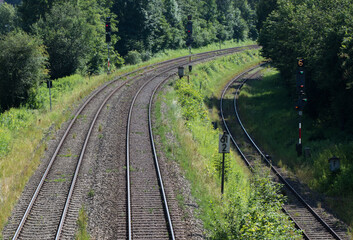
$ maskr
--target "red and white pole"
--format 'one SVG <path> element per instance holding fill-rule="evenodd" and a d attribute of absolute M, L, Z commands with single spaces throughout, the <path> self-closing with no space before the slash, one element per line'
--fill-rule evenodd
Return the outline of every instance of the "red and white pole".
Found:
<path fill-rule="evenodd" d="M 299 142 L 298 142 L 301 146 L 302 141 L 301 136 L 301 122 L 299 122 Z"/>
<path fill-rule="evenodd" d="M 298 144 L 296 144 L 296 148 L 298 157 L 302 155 L 302 125 L 301 121 L 302 111 L 299 111 L 299 137 Z"/>

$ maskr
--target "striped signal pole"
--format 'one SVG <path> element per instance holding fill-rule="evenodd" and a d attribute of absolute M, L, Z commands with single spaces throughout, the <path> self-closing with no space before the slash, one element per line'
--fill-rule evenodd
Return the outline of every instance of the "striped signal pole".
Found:
<path fill-rule="evenodd" d="M 299 137 L 298 142 L 296 145 L 296 149 L 298 157 L 302 155 L 302 121 L 303 109 L 307 100 L 305 93 L 305 68 L 304 63 L 305 63 L 303 58 L 297 58 L 297 68 L 296 81 L 296 85 L 298 96 L 298 101 L 296 107 L 298 111 L 299 117 Z"/>
<path fill-rule="evenodd" d="M 299 137 L 298 142 L 296 146 L 297 155 L 300 156 L 302 155 L 302 121 L 301 117 L 303 113 L 302 111 L 299 111 Z"/>
<path fill-rule="evenodd" d="M 297 143 L 301 144 L 301 122 L 299 122 L 299 142 Z"/>

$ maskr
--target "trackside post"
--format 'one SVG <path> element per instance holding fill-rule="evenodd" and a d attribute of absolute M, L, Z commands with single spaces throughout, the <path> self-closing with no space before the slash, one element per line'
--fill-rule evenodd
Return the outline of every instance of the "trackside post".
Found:
<path fill-rule="evenodd" d="M 227 133 L 227 132 L 222 133 L 224 134 L 219 134 L 219 153 L 221 153 L 223 154 L 222 165 L 222 175 L 221 188 L 221 192 L 223 196 L 224 190 L 224 184 L 225 166 L 225 153 L 229 153 L 230 151 L 230 137 Z"/>

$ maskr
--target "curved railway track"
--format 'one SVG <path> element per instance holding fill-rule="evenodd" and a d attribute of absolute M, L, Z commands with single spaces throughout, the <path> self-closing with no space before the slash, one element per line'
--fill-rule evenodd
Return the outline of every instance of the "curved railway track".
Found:
<path fill-rule="evenodd" d="M 306 239 L 348 239 L 345 229 L 337 227 L 332 221 L 332 219 L 327 218 L 324 220 L 310 204 L 297 191 L 289 179 L 285 177 L 281 170 L 272 165 L 271 158 L 262 151 L 248 133 L 240 118 L 237 107 L 237 100 L 239 92 L 242 87 L 248 79 L 252 79 L 256 76 L 258 76 L 262 66 L 260 65 L 246 71 L 232 79 L 223 90 L 220 102 L 220 111 L 223 123 L 227 132 L 230 134 L 231 140 L 245 162 L 253 172 L 254 170 L 254 166 L 259 166 L 262 168 L 270 168 L 275 181 L 279 181 L 284 185 L 283 189 L 288 199 L 283 207 L 283 211 L 288 214 L 298 228 L 303 231 L 303 237 Z M 228 113 L 226 115 L 223 109 L 223 103 L 226 93 L 232 91 L 234 95 L 233 106 L 234 111 L 232 114 L 229 105 L 227 109 Z M 236 117 L 233 122 L 237 121 L 238 125 L 228 126 L 226 119 L 230 119 Z M 231 85 L 234 90 L 230 90 Z"/>
<path fill-rule="evenodd" d="M 73 237 L 76 229 L 69 225 L 75 225 L 79 208 L 71 206 L 75 202 L 71 199 L 77 190 L 76 183 L 80 176 L 81 165 L 87 160 L 86 152 L 93 148 L 88 144 L 95 140 L 92 136 L 101 131 L 100 119 L 102 114 L 108 107 L 108 102 L 115 102 L 121 104 L 121 115 L 118 119 L 128 119 L 127 123 L 121 125 L 126 127 L 126 145 L 119 148 L 126 147 L 126 155 L 122 154 L 118 158 L 126 158 L 126 175 L 121 175 L 118 182 L 124 178 L 131 180 L 126 185 L 126 197 L 120 196 L 117 209 L 123 211 L 127 207 L 127 214 L 117 217 L 118 230 L 113 234 L 115 238 L 122 239 L 127 237 L 128 239 L 149 238 L 174 239 L 174 233 L 166 199 L 158 163 L 156 151 L 154 147 L 150 116 L 148 121 L 144 117 L 150 115 L 153 96 L 159 86 L 174 74 L 178 66 L 189 64 L 186 56 L 145 67 L 120 76 L 116 79 L 104 85 L 90 95 L 78 110 L 57 145 L 45 168 L 41 177 L 33 181 L 38 183 L 29 186 L 18 208 L 4 232 L 4 239 L 68 239 Z M 193 55 L 194 62 L 198 62 L 211 59 L 213 57 L 237 52 L 258 46 L 249 46 L 210 52 Z M 146 145 L 143 149 L 151 148 L 151 153 L 141 152 L 136 146 L 136 143 Z M 117 81 L 123 78 L 129 78 L 125 81 Z M 129 105 L 129 114 L 125 113 Z M 156 177 L 150 177 L 154 171 Z M 128 227 L 121 227 L 126 222 Z M 149 108 L 145 106 L 149 101 Z M 151 157 L 153 161 L 146 160 Z M 131 148 L 130 143 L 135 143 Z"/>

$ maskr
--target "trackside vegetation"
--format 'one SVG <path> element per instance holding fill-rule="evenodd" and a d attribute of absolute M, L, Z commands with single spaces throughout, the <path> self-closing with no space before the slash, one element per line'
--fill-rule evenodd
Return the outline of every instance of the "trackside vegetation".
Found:
<path fill-rule="evenodd" d="M 353 167 L 352 162 L 353 148 L 351 137 L 346 133 L 340 132 L 339 126 L 334 125 L 326 128 L 321 128 L 314 119 L 304 113 L 302 124 L 302 135 L 304 148 L 310 148 L 310 155 L 298 157 L 295 149 L 295 145 L 298 140 L 298 115 L 293 106 L 293 101 L 288 92 L 281 76 L 278 71 L 270 68 L 266 70 L 264 77 L 261 81 L 249 81 L 242 89 L 238 103 L 240 108 L 241 117 L 244 121 L 249 132 L 264 149 L 272 154 L 274 163 L 293 172 L 300 180 L 311 188 L 326 195 L 323 202 L 317 202 L 318 206 L 327 206 L 332 209 L 349 225 L 352 231 L 353 223 L 353 205 L 352 201 L 353 195 Z M 328 159 L 334 156 L 340 158 L 341 168 L 339 173 L 330 173 Z"/>
<path fill-rule="evenodd" d="M 191 74 L 189 83 L 186 78 L 175 80 L 159 97 L 155 111 L 157 118 L 156 127 L 156 134 L 160 135 L 163 149 L 169 159 L 172 159 L 178 163 L 192 186 L 192 193 L 199 207 L 197 211 L 198 216 L 202 219 L 206 230 L 205 235 L 211 239 L 300 239 L 300 234 L 280 208 L 285 198 L 279 192 L 280 186 L 270 181 L 267 173 L 257 173 L 253 175 L 246 168 L 237 154 L 233 152 L 226 156 L 226 176 L 225 193 L 222 200 L 220 192 L 220 165 L 221 156 L 218 152 L 218 134 L 222 132 L 219 128 L 215 130 L 211 124 L 217 116 L 215 107 L 209 104 L 217 99 L 226 83 L 236 74 L 259 63 L 262 59 L 257 50 L 239 53 L 196 66 Z M 171 133 L 174 137 L 170 137 Z"/>
<path fill-rule="evenodd" d="M 188 1 L 184 0 L 136 0 L 132 1 L 122 0 L 79 0 L 7 0 L 0 3 L 0 46 L 2 51 L 0 55 L 0 112 L 16 107 L 31 101 L 31 96 L 35 95 L 38 87 L 38 75 L 43 75 L 41 80 L 56 79 L 77 74 L 100 74 L 106 72 L 108 54 L 110 59 L 110 69 L 120 68 L 127 64 L 135 64 L 149 60 L 159 54 L 166 52 L 169 48 L 174 50 L 186 48 L 186 35 L 185 28 L 188 16 L 192 13 L 193 27 L 193 39 L 192 48 L 198 48 L 207 46 L 213 43 L 223 44 L 227 41 L 243 41 L 247 39 L 256 40 L 258 32 L 255 26 L 256 18 L 255 8 L 257 0 Z M 105 22 L 108 16 L 111 20 L 111 37 L 109 41 L 109 51 L 106 36 Z M 18 54 L 22 48 L 24 55 Z M 12 56 L 22 56 L 18 60 Z"/>
<path fill-rule="evenodd" d="M 306 0 L 293 1 L 289 0 L 278 0 L 272 7 L 273 11 L 262 24 L 258 41 L 263 47 L 263 56 L 272 59 L 274 65 L 281 73 L 289 91 L 293 96 L 295 92 L 295 83 L 296 59 L 300 57 L 305 59 L 306 73 L 306 83 L 305 89 L 308 99 L 308 103 L 304 110 L 311 118 L 316 119 L 318 127 L 324 128 L 336 125 L 344 132 L 353 134 L 353 57 L 353 40 L 352 36 L 353 28 L 353 0 L 328 0 L 324 1 Z"/>
<path fill-rule="evenodd" d="M 50 138 L 54 138 L 54 132 L 61 128 L 62 123 L 68 120 L 72 117 L 72 112 L 82 100 L 85 96 L 89 95 L 92 91 L 102 84 L 115 78 L 119 75 L 136 69 L 143 66 L 188 54 L 187 50 L 181 51 L 169 50 L 155 56 L 155 58 L 137 65 L 129 65 L 117 70 L 110 75 L 103 74 L 96 76 L 84 76 L 77 74 L 59 79 L 53 81 L 52 95 L 53 107 L 52 111 L 49 110 L 49 93 L 46 84 L 39 84 L 36 94 L 32 95 L 31 101 L 18 108 L 12 108 L 0 114 L 0 240 L 2 230 L 7 221 L 16 202 L 24 188 L 28 180 L 40 163 L 40 160 L 47 148 L 46 143 Z M 219 49 L 219 44 L 212 44 L 193 51 L 195 52 L 209 51 Z M 232 41 L 227 41 L 224 46 L 231 47 L 253 44 L 255 43 L 250 41 L 236 43 Z"/>

